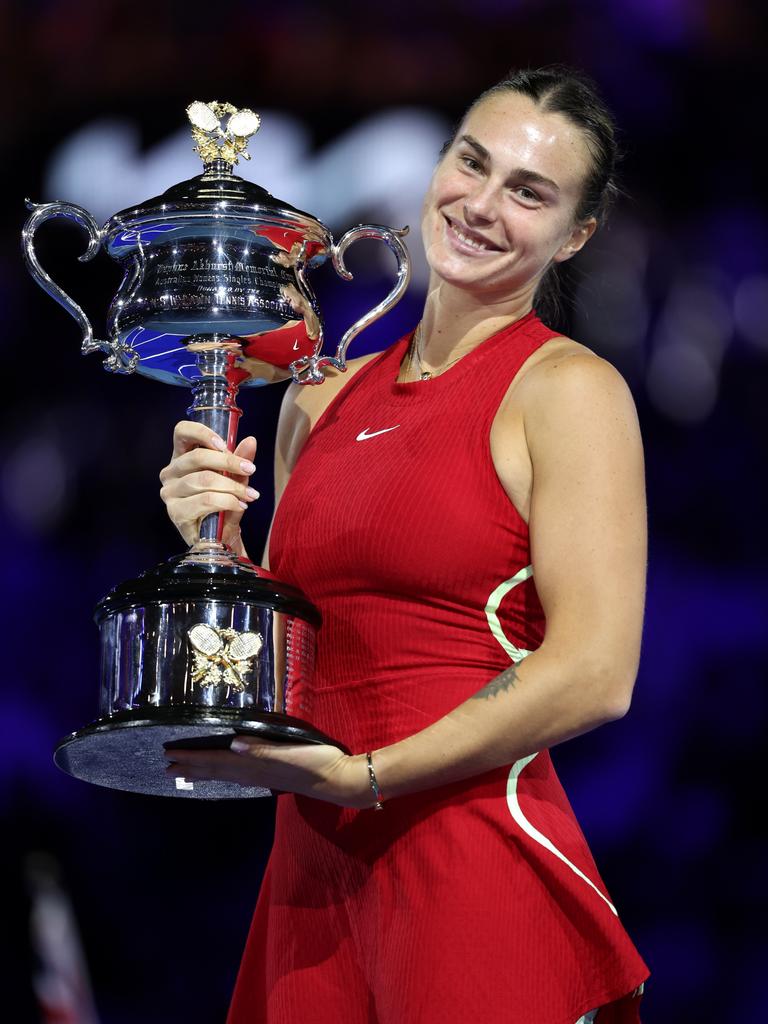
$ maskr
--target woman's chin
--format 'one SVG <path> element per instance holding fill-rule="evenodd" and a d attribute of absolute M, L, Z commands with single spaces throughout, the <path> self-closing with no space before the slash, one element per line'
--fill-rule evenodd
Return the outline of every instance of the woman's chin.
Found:
<path fill-rule="evenodd" d="M 433 274 L 446 283 L 458 287 L 466 287 L 471 288 L 480 283 L 478 279 L 482 276 L 478 271 L 478 267 L 469 260 L 458 258 L 450 254 L 435 253 L 432 259 L 432 254 L 428 254 L 428 263 Z"/>
<path fill-rule="evenodd" d="M 498 287 L 494 288 L 494 284 L 476 272 L 472 272 L 472 268 L 460 267 L 450 264 L 437 263 L 431 267 L 433 279 L 442 284 L 470 295 L 480 297 L 486 297 L 498 290 Z"/>

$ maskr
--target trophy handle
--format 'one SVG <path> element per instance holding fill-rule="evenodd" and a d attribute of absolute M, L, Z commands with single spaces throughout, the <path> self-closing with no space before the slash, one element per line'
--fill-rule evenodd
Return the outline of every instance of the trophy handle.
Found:
<path fill-rule="evenodd" d="M 346 351 L 351 341 L 368 326 L 387 312 L 398 302 L 409 283 L 411 271 L 409 254 L 401 239 L 409 232 L 408 225 L 401 229 L 391 229 L 381 225 L 365 224 L 348 230 L 331 249 L 334 269 L 345 280 L 350 280 L 354 277 L 344 264 L 344 254 L 347 248 L 359 239 L 368 238 L 382 239 L 397 258 L 398 270 L 396 283 L 385 298 L 347 329 L 340 341 L 334 356 L 323 356 L 318 354 L 298 360 L 291 365 L 294 382 L 302 384 L 319 384 L 325 379 L 321 368 L 329 364 L 341 371 L 346 371 Z"/>
<path fill-rule="evenodd" d="M 61 216 L 74 221 L 86 230 L 89 237 L 88 249 L 77 258 L 82 262 L 90 261 L 99 250 L 102 240 L 102 233 L 91 214 L 83 208 L 75 204 L 63 202 L 36 204 L 27 199 L 26 205 L 32 212 L 25 224 L 22 233 L 22 249 L 27 267 L 34 280 L 75 319 L 82 332 L 81 353 L 86 354 L 98 351 L 109 353 L 105 363 L 105 368 L 115 371 L 130 370 L 134 367 L 125 367 L 119 357 L 123 347 L 113 342 L 94 339 L 92 325 L 82 308 L 54 282 L 38 261 L 34 246 L 34 235 L 40 225 L 50 219 Z"/>

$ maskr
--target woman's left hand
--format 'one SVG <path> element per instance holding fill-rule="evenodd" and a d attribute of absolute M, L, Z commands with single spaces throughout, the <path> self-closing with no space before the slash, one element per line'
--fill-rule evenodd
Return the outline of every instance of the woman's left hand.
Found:
<path fill-rule="evenodd" d="M 374 805 L 368 779 L 365 755 L 345 755 L 334 745 L 285 743 L 238 735 L 233 739 L 229 750 L 175 749 L 166 751 L 165 756 L 171 762 L 166 769 L 167 774 L 189 780 L 217 780 L 231 782 L 243 786 L 261 786 L 279 792 L 292 792 L 344 806 L 361 809 Z"/>

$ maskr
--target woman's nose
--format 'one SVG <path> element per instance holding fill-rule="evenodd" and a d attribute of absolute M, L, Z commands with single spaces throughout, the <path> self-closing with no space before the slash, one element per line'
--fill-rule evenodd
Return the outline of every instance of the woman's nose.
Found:
<path fill-rule="evenodd" d="M 484 182 L 475 189 L 471 194 L 466 197 L 464 205 L 464 213 L 468 224 L 475 222 L 489 223 L 495 218 L 495 210 L 497 198 L 494 189 L 489 182 Z"/>
<path fill-rule="evenodd" d="M 469 225 L 482 223 L 487 224 L 491 223 L 496 219 L 495 206 L 493 200 L 484 193 L 467 200 L 464 205 L 464 217 Z"/>

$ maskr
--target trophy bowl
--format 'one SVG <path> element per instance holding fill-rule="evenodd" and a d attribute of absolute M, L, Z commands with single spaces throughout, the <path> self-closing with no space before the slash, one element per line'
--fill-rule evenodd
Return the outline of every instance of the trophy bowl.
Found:
<path fill-rule="evenodd" d="M 261 122 L 257 114 L 225 103 L 196 101 L 186 109 L 204 172 L 137 207 L 115 214 L 100 228 L 85 208 L 66 202 L 33 204 L 21 238 L 24 257 L 32 277 L 73 316 L 81 330 L 81 352 L 104 352 L 106 369 L 191 388 L 192 400 L 187 416 L 213 429 L 235 450 L 240 413 L 238 390 L 290 379 L 301 385 L 321 384 L 325 365 L 345 371 L 347 346 L 358 333 L 394 306 L 408 285 L 410 266 L 401 231 L 367 223 L 347 231 L 337 243 L 321 221 L 273 197 L 264 189 L 232 171 Z M 54 751 L 55 764 L 73 776 L 102 786 L 140 793 L 210 799 L 264 796 L 269 790 L 218 781 L 186 781 L 165 774 L 164 747 L 227 747 L 235 734 L 257 735 L 283 742 L 339 743 L 311 725 L 312 671 L 321 614 L 302 593 L 246 559 L 238 558 L 222 541 L 223 513 L 213 513 L 202 520 L 199 539 L 183 554 L 117 586 L 98 603 L 95 615 L 101 643 L 100 696 L 97 720 L 63 738 Z M 352 279 L 343 259 L 347 247 L 363 237 L 384 240 L 397 259 L 397 280 L 386 298 L 345 331 L 333 355 L 324 355 L 323 320 L 307 274 L 328 259 L 342 279 Z M 88 248 L 79 260 L 91 260 L 102 248 L 123 267 L 123 279 L 107 313 L 107 339 L 96 339 L 86 314 L 46 273 L 35 254 L 34 235 L 42 223 L 57 216 L 73 220 L 88 232 Z"/>

